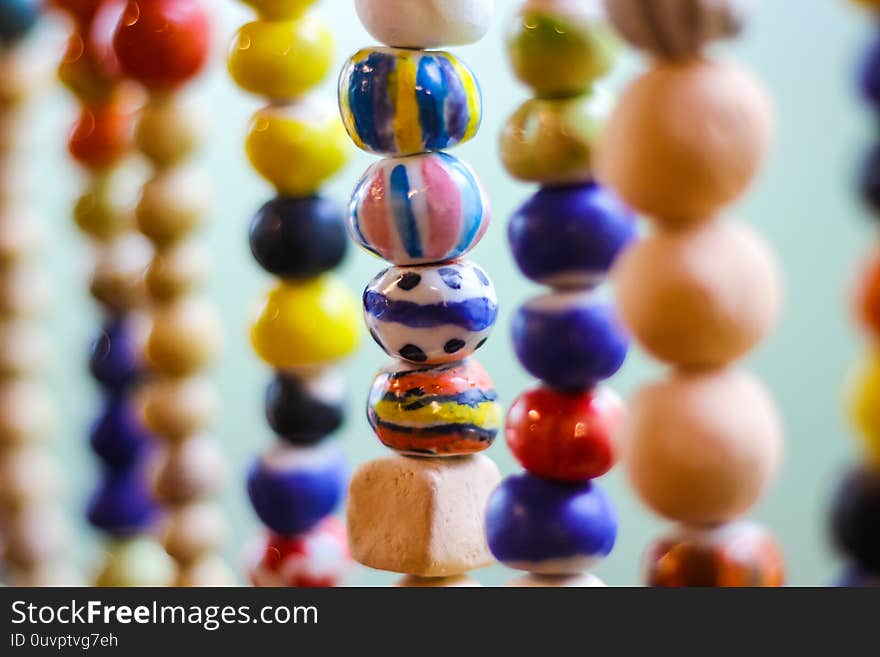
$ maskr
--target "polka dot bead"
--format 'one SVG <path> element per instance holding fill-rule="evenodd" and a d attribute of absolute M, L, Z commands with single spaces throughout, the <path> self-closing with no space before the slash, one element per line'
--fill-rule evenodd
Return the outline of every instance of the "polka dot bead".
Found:
<path fill-rule="evenodd" d="M 382 48 L 367 48 L 358 52 L 348 61 L 340 77 L 339 88 L 340 106 L 345 127 L 357 146 L 372 153 L 387 156 L 403 156 L 446 149 L 470 140 L 478 131 L 482 116 L 481 90 L 472 72 L 453 55 L 443 52 Z"/>
<path fill-rule="evenodd" d="M 409 0 L 355 0 L 355 6 L 359 19 L 373 37 L 385 44 L 402 48 L 427 49 L 445 46 L 466 45 L 480 40 L 488 31 L 494 7 L 494 0 L 431 0 L 416 2 Z"/>
<path fill-rule="evenodd" d="M 436 364 L 459 361 L 472 354 L 485 343 L 497 320 L 498 306 L 494 287 L 484 270 L 470 262 L 457 261 L 444 264 L 419 267 L 392 267 L 379 274 L 366 288 L 363 298 L 365 320 L 373 338 L 390 356 L 418 364 Z"/>
<path fill-rule="evenodd" d="M 104 470 L 99 486 L 90 500 L 87 511 L 88 520 L 95 527 L 110 534 L 121 535 L 133 534 L 142 531 L 150 525 L 156 516 L 156 507 L 149 493 L 144 473 L 136 467 L 119 470 Z"/>
<path fill-rule="evenodd" d="M 352 238 L 368 251 L 396 265 L 415 265 L 449 261 L 464 255 L 480 242 L 489 226 L 491 214 L 489 199 L 474 171 L 463 162 L 443 152 L 396 159 L 383 159 L 371 166 L 357 185 L 352 199 L 349 226 Z"/>
<path fill-rule="evenodd" d="M 526 473 L 507 478 L 490 498 L 486 514 L 486 531 L 489 547 L 496 559 L 509 567 L 543 575 L 564 575 L 575 574 L 588 570 L 610 553 L 615 543 L 618 526 L 617 516 L 609 498 L 595 483 L 565 484 L 545 480 Z"/>
<path fill-rule="evenodd" d="M 108 397 L 104 402 L 100 414 L 93 424 L 90 433 L 90 444 L 94 452 L 108 465 L 125 466 L 134 463 L 142 453 L 154 443 L 154 439 L 142 424 L 137 411 L 128 399 L 116 397 Z"/>
<path fill-rule="evenodd" d="M 876 521 L 880 508 L 880 475 L 871 467 L 853 469 L 840 485 L 833 503 L 831 525 L 832 534 L 838 549 L 862 571 L 875 574 L 880 573 L 880 528 Z"/>
<path fill-rule="evenodd" d="M 0 41 L 5 45 L 23 38 L 33 29 L 39 18 L 43 4 L 41 0 L 0 0 Z"/>
<path fill-rule="evenodd" d="M 345 412 L 345 382 L 339 373 L 328 371 L 318 375 L 308 376 L 297 376 L 280 373 L 275 376 L 267 389 L 265 406 L 268 423 L 276 434 L 288 443 L 305 446 L 314 445 L 338 430 L 343 424 Z"/>
<path fill-rule="evenodd" d="M 133 326 L 129 323 L 122 320 L 115 320 L 107 323 L 92 346 L 92 352 L 89 364 L 92 376 L 107 389 L 120 392 L 129 387 L 138 380 L 143 372 L 143 364 L 140 354 L 140 346 L 137 341 Z"/>

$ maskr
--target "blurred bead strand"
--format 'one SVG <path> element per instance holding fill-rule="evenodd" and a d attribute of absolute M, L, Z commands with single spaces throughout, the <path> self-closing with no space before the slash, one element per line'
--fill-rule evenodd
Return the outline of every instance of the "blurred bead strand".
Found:
<path fill-rule="evenodd" d="M 313 92 L 332 71 L 335 46 L 329 24 L 310 8 L 314 0 L 245 0 L 259 16 L 239 29 L 230 50 L 228 68 L 232 79 L 245 91 L 267 99 L 269 104 L 254 114 L 246 138 L 246 152 L 253 168 L 275 188 L 276 196 L 260 208 L 250 223 L 250 250 L 261 268 L 278 279 L 261 300 L 251 330 L 251 342 L 258 356 L 276 371 L 266 391 L 264 414 L 277 440 L 253 462 L 247 477 L 247 489 L 254 511 L 266 528 L 266 534 L 254 543 L 247 565 L 252 585 L 260 587 L 330 587 L 339 585 L 351 566 L 344 525 L 332 514 L 344 498 L 348 479 L 348 465 L 333 436 L 343 424 L 347 386 L 338 364 L 355 350 L 358 342 L 356 299 L 332 271 L 343 262 L 347 247 L 343 207 L 319 191 L 322 185 L 344 167 L 351 150 L 332 100 Z"/>
<path fill-rule="evenodd" d="M 783 429 L 774 402 L 762 383 L 735 365 L 773 329 L 782 299 L 778 262 L 757 231 L 726 216 L 726 207 L 743 195 L 757 173 L 772 137 L 773 110 L 766 92 L 750 73 L 732 64 L 711 59 L 706 51 L 713 41 L 738 34 L 746 18 L 741 0 L 696 0 L 678 3 L 661 0 L 604 0 L 609 15 L 623 37 L 650 56 L 650 68 L 626 88 L 603 133 L 597 156 L 597 175 L 631 207 L 649 219 L 655 230 L 623 254 L 613 269 L 613 280 L 622 320 L 645 352 L 674 369 L 660 381 L 643 387 L 630 402 L 629 416 L 621 433 L 623 460 L 632 485 L 648 508 L 679 525 L 649 548 L 645 561 L 645 582 L 652 586 L 781 586 L 784 578 L 784 560 L 772 536 L 760 525 L 741 520 L 770 484 L 782 456 Z"/>
<path fill-rule="evenodd" d="M 217 393 L 205 374 L 220 355 L 223 334 L 221 317 L 201 291 L 211 264 L 205 247 L 195 235 L 211 210 L 212 189 L 203 172 L 191 162 L 203 138 L 205 117 L 184 97 L 184 88 L 200 74 L 210 56 L 211 26 L 207 7 L 199 0 L 127 0 L 113 36 L 113 49 L 123 74 L 146 91 L 147 99 L 139 112 L 135 134 L 136 147 L 152 166 L 152 177 L 143 185 L 135 211 L 137 226 L 153 245 L 154 255 L 144 275 L 151 317 L 145 348 L 150 375 L 140 399 L 145 423 L 163 443 L 152 472 L 153 491 L 165 510 L 160 532 L 165 549 L 176 563 L 175 586 L 225 586 L 235 584 L 235 576 L 220 555 L 229 536 L 228 520 L 218 500 L 228 478 L 227 465 L 211 429 L 218 411 Z"/>
<path fill-rule="evenodd" d="M 383 444 L 398 454 L 362 464 L 352 479 L 347 516 L 352 553 L 362 565 L 405 575 L 398 586 L 476 586 L 466 574 L 492 562 L 482 526 L 485 506 L 500 477 L 496 464 L 480 452 L 490 447 L 500 427 L 501 412 L 492 380 L 472 354 L 485 344 L 497 320 L 498 306 L 494 287 L 483 269 L 463 258 L 483 237 L 491 220 L 489 198 L 472 168 L 445 151 L 476 136 L 482 117 L 482 96 L 474 73 L 454 54 L 429 48 L 472 43 L 482 39 L 489 27 L 494 7 L 492 0 L 459 0 L 415 3 L 404 0 L 355 0 L 356 12 L 371 35 L 386 46 L 363 48 L 347 61 L 339 82 L 339 102 L 346 130 L 359 148 L 383 158 L 370 167 L 357 185 L 350 206 L 349 233 L 368 252 L 392 263 L 369 283 L 363 295 L 364 315 L 372 338 L 394 360 L 376 376 L 368 398 L 368 422 Z"/>
<path fill-rule="evenodd" d="M 507 445 L 527 472 L 507 478 L 491 498 L 486 517 L 487 540 L 496 559 L 528 574 L 511 581 L 510 586 L 541 587 L 593 587 L 605 584 L 589 571 L 612 551 L 617 535 L 617 513 L 608 495 L 593 480 L 610 471 L 618 457 L 613 435 L 624 419 L 625 405 L 617 394 L 601 383 L 614 375 L 625 362 L 630 339 L 617 320 L 614 304 L 597 292 L 619 254 L 636 239 L 636 217 L 613 193 L 595 181 L 593 160 L 598 134 L 613 104 L 598 81 L 612 70 L 620 46 L 599 1 L 527 0 L 516 13 L 507 32 L 507 50 L 516 77 L 536 94 L 512 114 L 501 134 L 501 158 L 512 177 L 541 186 L 511 218 L 508 228 L 509 243 L 518 266 L 527 278 L 552 290 L 527 302 L 513 317 L 513 347 L 522 366 L 542 383 L 516 399 L 506 418 Z"/>

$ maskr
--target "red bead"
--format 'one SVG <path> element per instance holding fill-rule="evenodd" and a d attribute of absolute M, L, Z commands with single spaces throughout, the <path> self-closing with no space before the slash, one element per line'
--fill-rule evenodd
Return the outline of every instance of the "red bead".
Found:
<path fill-rule="evenodd" d="M 880 252 L 872 256 L 864 269 L 856 289 L 855 300 L 855 312 L 861 324 L 874 336 L 880 338 Z"/>
<path fill-rule="evenodd" d="M 71 133 L 68 145 L 69 150 L 74 159 L 89 169 L 100 169 L 108 167 L 119 161 L 129 149 L 131 142 L 133 119 L 133 108 L 124 100 L 118 100 L 112 103 L 95 108 L 86 106 L 82 110 L 80 116 Z"/>
<path fill-rule="evenodd" d="M 124 73 L 151 89 L 164 89 L 176 87 L 188 81 L 199 73 L 206 63 L 210 49 L 210 22 L 208 14 L 199 0 L 129 0 L 115 33 L 113 43 L 116 54 Z"/>
<path fill-rule="evenodd" d="M 625 406 L 619 396 L 608 388 L 598 388 L 584 392 L 564 392 L 545 387 L 538 387 L 521 395 L 513 404 L 507 416 L 506 439 L 510 450 L 524 468 L 538 477 L 565 482 L 578 482 L 598 477 L 606 473 L 616 463 L 617 451 L 613 436 L 625 418 Z"/>

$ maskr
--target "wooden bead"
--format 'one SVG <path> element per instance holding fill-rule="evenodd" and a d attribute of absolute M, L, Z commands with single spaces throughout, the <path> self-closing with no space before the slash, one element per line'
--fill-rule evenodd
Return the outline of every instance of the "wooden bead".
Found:
<path fill-rule="evenodd" d="M 146 353 L 151 366 L 160 373 L 178 377 L 193 374 L 211 365 L 220 353 L 222 344 L 222 321 L 216 308 L 205 300 L 194 297 L 187 297 L 160 308 L 154 312 L 152 320 L 153 324 L 146 345 Z"/>
<path fill-rule="evenodd" d="M 190 504 L 173 509 L 165 519 L 161 530 L 162 542 L 166 550 L 177 562 L 185 564 L 192 563 L 207 554 L 218 551 L 228 539 L 229 529 L 223 510 L 211 501 Z"/>
<path fill-rule="evenodd" d="M 41 563 L 59 558 L 68 550 L 73 539 L 65 510 L 58 504 L 53 502 L 31 505 L 4 519 L 4 560 L 23 568 L 33 567 Z"/>
<path fill-rule="evenodd" d="M 0 381 L 0 445 L 17 445 L 46 440 L 55 428 L 56 412 L 52 397 L 43 385 L 37 382 L 24 379 Z"/>
<path fill-rule="evenodd" d="M 212 267 L 212 260 L 210 250 L 201 240 L 185 240 L 165 247 L 156 252 L 154 257 L 146 270 L 146 287 L 151 299 L 160 303 L 165 303 L 193 292 L 201 287 L 206 282 Z"/>
<path fill-rule="evenodd" d="M 194 435 L 202 432 L 213 424 L 219 412 L 220 404 L 215 388 L 208 380 L 197 377 L 182 379 L 170 379 L 151 382 L 144 387 L 140 401 L 145 423 L 157 436 L 173 443 L 179 443 Z"/>
<path fill-rule="evenodd" d="M 45 271 L 33 260 L 9 265 L 0 269 L 0 316 L 11 316 L 33 317 L 43 315 L 49 305 L 51 297 L 50 282 Z"/>
<path fill-rule="evenodd" d="M 206 554 L 192 562 L 180 568 L 174 583 L 175 587 L 192 587 L 196 588 L 213 587 L 231 587 L 238 586 L 238 578 L 221 556 L 213 554 Z"/>
<path fill-rule="evenodd" d="M 654 234 L 623 253 L 614 270 L 616 296 L 622 321 L 646 351 L 664 362 L 687 368 L 722 366 L 742 357 L 765 337 L 776 322 L 781 304 L 780 276 L 774 255 L 757 233 L 745 225 L 737 222 L 724 220 L 710 222 L 684 232 Z"/>
<path fill-rule="evenodd" d="M 112 171 L 105 171 L 92 177 L 85 191 L 78 199 L 74 208 L 74 222 L 87 235 L 99 241 L 108 241 L 128 230 L 132 223 L 130 212 L 126 210 L 122 197 L 124 191 L 119 184 L 119 176 Z"/>
<path fill-rule="evenodd" d="M 599 179 L 614 189 L 628 205 L 667 227 L 675 227 L 710 217 L 742 195 L 754 177 L 771 140 L 773 112 L 766 92 L 749 74 L 730 64 L 697 59 L 681 63 L 660 63 L 632 83 L 625 91 L 616 110 L 603 131 L 596 162 Z"/>
<path fill-rule="evenodd" d="M 45 241 L 45 233 L 44 226 L 40 219 L 30 212 L 24 209 L 4 207 L 0 212 L 0 266 L 16 261 L 34 254 Z"/>
<path fill-rule="evenodd" d="M 0 377 L 17 377 L 42 372 L 50 361 L 53 353 L 52 342 L 45 327 L 40 322 L 26 319 L 6 319 L 0 323 Z"/>
<path fill-rule="evenodd" d="M 163 504 L 170 505 L 182 503 L 186 501 L 209 498 L 221 492 L 229 476 L 227 463 L 222 450 L 215 439 L 208 435 L 200 435 L 189 439 L 179 444 L 170 446 L 161 456 L 156 466 L 153 487 L 154 494 Z"/>
<path fill-rule="evenodd" d="M 407 0 L 355 0 L 355 6 L 359 19 L 374 38 L 387 45 L 404 48 L 423 49 L 470 44 L 480 40 L 489 29 L 494 7 L 494 0 L 453 0 L 418 2 Z"/>
<path fill-rule="evenodd" d="M 630 421 L 625 425 L 621 439 L 625 464 L 630 480 L 643 501 L 657 513 L 669 519 L 693 525 L 721 524 L 739 517 L 753 505 L 767 487 L 779 464 L 782 448 L 782 429 L 776 409 L 764 388 L 750 375 L 728 369 L 716 371 L 674 374 L 665 380 L 643 388 L 630 403 Z"/>
<path fill-rule="evenodd" d="M 160 544 L 150 538 L 143 537 L 119 540 L 109 545 L 104 564 L 96 578 L 95 587 L 166 587 L 172 584 L 175 571 L 174 563 Z"/>
<path fill-rule="evenodd" d="M 201 226 L 212 205 L 212 188 L 209 180 L 203 172 L 193 167 L 182 166 L 160 172 L 143 186 L 141 196 L 136 209 L 136 220 L 142 233 L 159 245 L 166 245 L 181 239 Z"/>
<path fill-rule="evenodd" d="M 33 567 L 22 571 L 9 573 L 9 582 L 11 586 L 30 588 L 68 587 L 83 587 L 87 585 L 82 575 L 74 566 L 67 562 L 69 555 L 63 554 L 56 557 L 47 563 L 37 564 Z"/>
<path fill-rule="evenodd" d="M 150 261 L 153 250 L 148 240 L 139 234 L 128 233 L 98 248 L 95 268 L 90 281 L 90 291 L 93 297 L 111 312 L 122 315 L 135 308 L 142 307 L 146 299 L 144 285 L 144 272 Z"/>
<path fill-rule="evenodd" d="M 200 109 L 176 95 L 152 95 L 140 112 L 134 136 L 136 146 L 157 168 L 165 169 L 183 160 L 196 150 L 205 137 L 205 115 Z"/>
<path fill-rule="evenodd" d="M 549 575 L 529 574 L 518 577 L 507 583 L 506 587 L 523 588 L 595 588 L 608 587 L 605 583 L 593 574 L 587 573 L 586 574 L 570 575 Z"/>
<path fill-rule="evenodd" d="M 18 509 L 36 500 L 46 500 L 55 499 L 60 496 L 62 475 L 52 454 L 44 449 L 28 446 L 3 451 L 0 455 L 0 507 L 13 510 Z"/>
<path fill-rule="evenodd" d="M 466 575 L 461 575 L 446 577 L 421 577 L 408 575 L 395 582 L 394 586 L 400 588 L 468 588 L 481 587 L 480 583 Z"/>

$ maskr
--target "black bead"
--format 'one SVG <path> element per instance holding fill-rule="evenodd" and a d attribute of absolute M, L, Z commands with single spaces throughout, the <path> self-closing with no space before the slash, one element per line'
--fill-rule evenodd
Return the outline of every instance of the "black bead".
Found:
<path fill-rule="evenodd" d="M 277 373 L 267 390 L 265 407 L 267 420 L 277 435 L 292 444 L 306 446 L 315 444 L 336 431 L 343 425 L 345 408 L 344 400 L 324 399 L 319 398 L 301 381 L 295 377 Z"/>
<path fill-rule="evenodd" d="M 832 532 L 835 543 L 838 547 L 860 571 L 867 573 L 880 574 L 880 494 L 880 473 L 867 468 L 857 468 L 850 473 L 840 485 L 835 498 L 832 511 Z"/>
<path fill-rule="evenodd" d="M 344 258 L 348 244 L 343 209 L 334 200 L 314 196 L 305 198 L 277 197 L 264 205 L 252 220 L 249 233 L 251 250 L 254 257 L 265 270 L 278 277 L 296 279 L 310 278 L 336 268 Z"/>
<path fill-rule="evenodd" d="M 880 146 L 875 146 L 868 153 L 864 160 L 859 178 L 860 189 L 862 197 L 869 208 L 880 216 Z"/>

